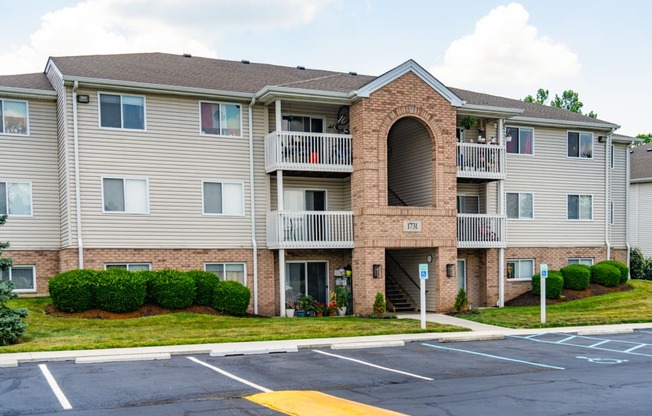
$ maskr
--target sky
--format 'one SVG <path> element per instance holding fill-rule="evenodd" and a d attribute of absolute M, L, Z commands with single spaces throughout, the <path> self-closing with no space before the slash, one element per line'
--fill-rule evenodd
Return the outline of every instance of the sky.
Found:
<path fill-rule="evenodd" d="M 234 60 L 246 59 L 254 62 L 380 75 L 412 58 L 445 85 L 517 99 L 521 99 L 541 88 L 549 90 L 551 98 L 569 88 L 579 93 L 584 113 L 595 111 L 599 118 L 622 126 L 616 133 L 628 135 L 651 132 L 652 60 L 652 2 L 648 0 L 522 0 L 515 2 L 486 0 L 165 0 L 23 0 L 4 3 L 0 21 L 0 34 L 5 46 L 0 51 L 0 74 L 43 72 L 48 56 L 87 55 L 144 52 L 162 52 Z"/>

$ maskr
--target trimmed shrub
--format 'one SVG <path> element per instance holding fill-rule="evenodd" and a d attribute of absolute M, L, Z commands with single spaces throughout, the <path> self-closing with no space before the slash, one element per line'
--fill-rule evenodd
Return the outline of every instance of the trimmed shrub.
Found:
<path fill-rule="evenodd" d="M 373 312 L 376 317 L 381 317 L 386 311 L 386 303 L 383 295 L 381 292 L 377 292 L 375 298 L 372 308 L 373 308 Z"/>
<path fill-rule="evenodd" d="M 140 277 L 144 280 L 146 287 L 146 293 L 144 301 L 145 304 L 155 304 L 155 300 L 152 294 L 153 282 L 155 275 L 156 277 L 156 272 L 151 271 L 147 270 L 143 270 L 132 273 Z"/>
<path fill-rule="evenodd" d="M 652 280 L 652 274 L 647 274 L 647 270 L 648 265 L 651 261 L 645 258 L 641 250 L 637 248 L 632 248 L 630 255 L 630 262 L 629 266 L 631 271 L 631 279 L 641 279 Z"/>
<path fill-rule="evenodd" d="M 550 270 L 548 274 L 548 278 L 546 280 L 546 299 L 556 299 L 560 298 L 564 284 L 564 279 L 562 274 L 560 271 Z M 541 279 L 539 274 L 535 274 L 532 278 L 532 291 L 536 294 L 540 295 L 540 279 Z"/>
<path fill-rule="evenodd" d="M 594 283 L 609 287 L 615 287 L 620 283 L 621 273 L 619 269 L 609 264 L 602 264 L 598 263 L 591 267 L 591 282 Z"/>
<path fill-rule="evenodd" d="M 456 297 L 454 304 L 454 309 L 459 313 L 464 313 L 468 311 L 469 307 L 468 295 L 467 295 L 466 291 L 462 288 L 460 288 Z"/>
<path fill-rule="evenodd" d="M 600 264 L 607 264 L 615 267 L 619 269 L 620 275 L 620 279 L 619 283 L 621 284 L 626 283 L 629 277 L 629 267 L 623 263 L 615 260 L 607 260 L 597 263 Z"/>
<path fill-rule="evenodd" d="M 573 264 L 559 269 L 563 276 L 563 287 L 567 289 L 578 290 L 583 290 L 589 287 L 591 274 L 590 269 L 588 266 L 577 264 Z"/>
<path fill-rule="evenodd" d="M 156 304 L 164 308 L 171 309 L 182 309 L 191 306 L 195 298 L 196 288 L 194 280 L 184 272 L 173 270 L 163 270 L 156 272 L 152 282 L 152 296 Z"/>
<path fill-rule="evenodd" d="M 212 305 L 213 301 L 214 290 L 221 282 L 220 278 L 215 273 L 200 270 L 188 271 L 187 275 L 194 279 L 196 287 L 196 294 L 194 302 L 195 304 L 208 306 Z"/>
<path fill-rule="evenodd" d="M 214 289 L 214 293 L 212 305 L 216 309 L 224 313 L 237 316 L 245 314 L 250 300 L 250 292 L 248 288 L 238 282 L 232 281 L 223 281 Z"/>
<path fill-rule="evenodd" d="M 53 303 L 57 310 L 67 312 L 81 312 L 95 307 L 95 286 L 98 272 L 93 270 L 79 269 L 61 273 L 55 276 L 48 281 L 48 289 Z"/>
<path fill-rule="evenodd" d="M 111 268 L 98 273 L 96 287 L 96 304 L 98 308 L 110 312 L 118 313 L 135 311 L 143 305 L 146 294 L 146 282 L 142 275 L 130 272 L 124 269 Z"/>
<path fill-rule="evenodd" d="M 6 301 L 19 297 L 13 292 L 14 286 L 14 282 L 0 280 L 0 346 L 8 345 L 16 343 L 26 330 L 27 326 L 21 319 L 28 317 L 28 312 L 26 308 L 19 308 L 13 309 L 4 305 Z"/>

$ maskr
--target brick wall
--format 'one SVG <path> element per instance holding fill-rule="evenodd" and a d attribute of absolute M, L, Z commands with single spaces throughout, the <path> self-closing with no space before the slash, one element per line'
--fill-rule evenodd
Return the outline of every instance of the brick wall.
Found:
<path fill-rule="evenodd" d="M 2 256 L 12 258 L 14 266 L 35 266 L 36 280 L 36 295 L 43 295 L 47 294 L 48 287 L 47 282 L 50 278 L 59 273 L 59 250 L 37 250 L 33 251 L 15 250 L 5 250 Z M 29 294 L 21 294 L 21 296 L 29 296 Z"/>

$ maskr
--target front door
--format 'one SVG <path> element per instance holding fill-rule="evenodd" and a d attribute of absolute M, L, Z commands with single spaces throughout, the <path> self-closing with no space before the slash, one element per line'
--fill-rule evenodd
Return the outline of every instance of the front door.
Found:
<path fill-rule="evenodd" d="M 466 260 L 464 259 L 458 259 L 457 262 L 457 273 L 458 291 L 460 290 L 458 289 L 463 289 L 467 291 Z"/>
<path fill-rule="evenodd" d="M 328 282 L 327 263 L 320 261 L 298 261 L 294 262 L 286 262 L 286 270 L 287 290 L 291 289 L 297 298 L 302 295 L 309 295 L 315 298 L 318 302 L 328 303 Z"/>

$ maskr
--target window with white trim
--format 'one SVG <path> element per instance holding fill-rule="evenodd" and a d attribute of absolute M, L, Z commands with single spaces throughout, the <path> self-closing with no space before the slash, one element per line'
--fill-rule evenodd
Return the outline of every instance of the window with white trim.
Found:
<path fill-rule="evenodd" d="M 592 266 L 594 262 L 594 258 L 569 258 L 568 261 L 568 265 L 581 264 L 581 265 Z"/>
<path fill-rule="evenodd" d="M 28 181 L 7 181 L 5 182 L 0 182 L 0 215 L 19 216 L 32 216 L 32 184 Z"/>
<path fill-rule="evenodd" d="M 102 178 L 103 200 L 103 212 L 137 213 L 141 214 L 149 212 L 148 190 L 148 179 L 107 178 Z"/>
<path fill-rule="evenodd" d="M 238 182 L 202 181 L 203 201 L 203 214 L 209 214 L 236 215 L 240 216 L 244 215 L 244 198 L 243 183 Z"/>
<path fill-rule="evenodd" d="M 592 220 L 592 195 L 567 195 L 567 220 Z"/>
<path fill-rule="evenodd" d="M 319 133 L 324 133 L 324 118 L 292 115 L 282 115 L 282 131 L 306 132 Z"/>
<path fill-rule="evenodd" d="M 567 156 L 577 158 L 592 158 L 593 150 L 593 134 L 586 132 L 573 132 L 569 131 L 567 134 Z"/>
<path fill-rule="evenodd" d="M 0 100 L 0 134 L 17 135 L 29 135 L 28 109 L 28 103 L 25 101 L 4 100 Z"/>
<path fill-rule="evenodd" d="M 35 266 L 27 266 L 15 265 L 3 271 L 0 269 L 0 280 L 11 281 L 14 283 L 14 292 L 36 292 L 35 271 Z"/>
<path fill-rule="evenodd" d="M 117 94 L 99 93 L 100 128 L 109 128 L 139 130 L 145 130 L 145 97 L 141 96 Z"/>
<path fill-rule="evenodd" d="M 479 214 L 479 196 L 475 195 L 457 195 L 457 210 L 458 214 Z"/>
<path fill-rule="evenodd" d="M 506 127 L 506 152 L 513 154 L 523 154 L 532 155 L 534 148 L 534 131 L 532 128 L 516 127 Z"/>
<path fill-rule="evenodd" d="M 132 272 L 141 271 L 151 271 L 151 263 L 106 263 L 104 266 L 105 270 L 112 269 L 124 269 Z"/>
<path fill-rule="evenodd" d="M 200 102 L 200 114 L 201 134 L 236 137 L 242 137 L 242 123 L 241 106 L 237 104 L 221 103 L 205 102 Z"/>
<path fill-rule="evenodd" d="M 227 280 L 237 281 L 243 285 L 246 285 L 245 263 L 222 263 L 212 262 L 210 263 L 205 263 L 205 271 L 214 273 L 222 280 L 226 281 Z"/>
<path fill-rule="evenodd" d="M 533 219 L 533 193 L 506 193 L 506 203 L 507 219 Z"/>
<path fill-rule="evenodd" d="M 534 274 L 534 259 L 508 259 L 507 264 L 506 271 L 507 279 L 512 280 L 516 280 L 531 279 Z"/>

